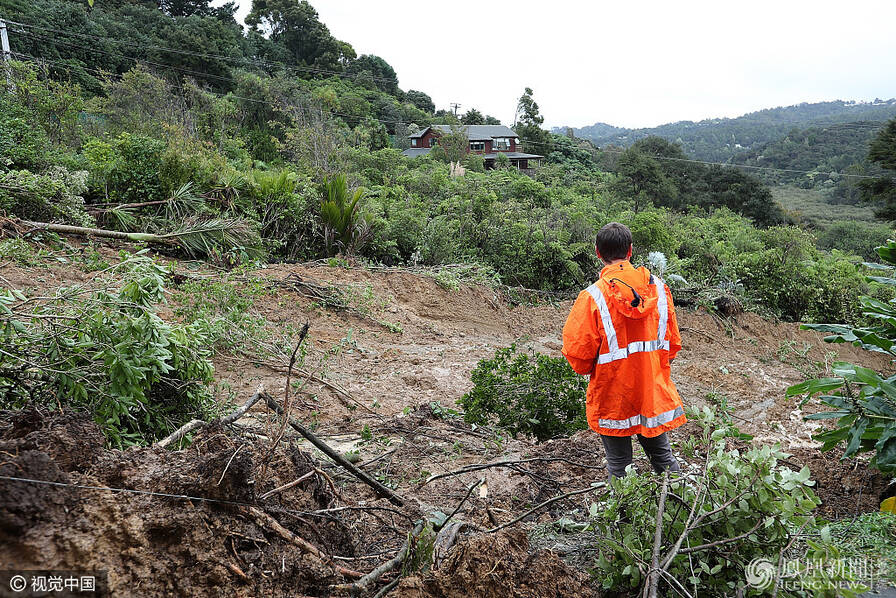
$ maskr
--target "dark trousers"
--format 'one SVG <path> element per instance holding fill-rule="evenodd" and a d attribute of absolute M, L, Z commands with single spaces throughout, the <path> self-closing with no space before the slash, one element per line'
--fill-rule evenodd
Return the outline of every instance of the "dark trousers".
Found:
<path fill-rule="evenodd" d="M 624 477 L 626 467 L 632 463 L 632 445 L 630 436 L 613 436 L 601 435 L 607 461 L 607 467 L 611 477 Z M 666 470 L 673 471 L 680 471 L 680 466 L 673 454 L 667 434 L 663 433 L 659 436 L 648 438 L 638 434 L 638 439 L 648 457 L 655 472 L 660 473 Z"/>

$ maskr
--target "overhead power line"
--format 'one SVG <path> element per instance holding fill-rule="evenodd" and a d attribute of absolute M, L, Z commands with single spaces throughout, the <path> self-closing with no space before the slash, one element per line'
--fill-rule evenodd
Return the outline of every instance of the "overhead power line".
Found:
<path fill-rule="evenodd" d="M 315 67 L 302 67 L 279 61 L 273 61 L 247 57 L 239 57 L 191 51 L 155 45 L 141 44 L 104 36 L 62 30 L 14 21 L 6 21 L 17 26 L 59 34 L 91 39 L 134 47 L 143 50 L 149 49 L 154 50 L 201 58 L 223 60 L 231 62 L 244 62 L 259 66 L 277 67 L 293 71 L 310 72 L 354 79 L 360 78 L 362 74 L 354 74 Z M 820 128 L 833 127 L 877 129 L 881 126 L 873 123 L 855 122 L 810 123 L 807 128 Z M 82 45 L 75 46 L 70 43 L 66 43 L 54 38 L 42 37 L 45 42 L 56 44 L 61 43 L 70 47 L 75 47 L 81 49 L 87 49 L 109 55 L 113 53 L 93 48 L 87 48 Z M 142 58 L 119 54 L 120 56 L 170 68 L 178 68 L 171 65 L 164 65 L 152 62 Z M 395 83 L 393 79 L 371 76 L 367 79 L 389 83 Z M 213 75 L 190 71 L 200 76 L 220 77 Z M 21 31 L 17 33 L 28 35 L 28 33 Z M 786 122 L 781 125 L 786 126 Z"/>
<path fill-rule="evenodd" d="M 48 43 L 56 44 L 93 53 L 97 53 L 113 57 L 117 57 L 132 61 L 136 63 L 141 62 L 162 68 L 172 69 L 186 74 L 218 80 L 233 82 L 237 82 L 233 78 L 194 70 L 167 64 L 155 62 L 147 59 L 127 55 L 78 45 L 63 41 L 50 38 L 35 34 L 23 33 L 22 35 Z"/>
<path fill-rule="evenodd" d="M 278 61 L 272 61 L 255 58 L 231 56 L 198 52 L 148 44 L 143 44 L 97 35 L 67 31 L 14 21 L 6 22 L 29 29 L 35 29 L 59 35 L 66 35 L 86 39 L 93 39 L 136 48 L 142 50 L 153 50 L 200 58 L 249 63 L 255 66 L 275 67 L 298 72 L 304 72 L 348 78 L 349 79 L 368 78 L 359 73 L 355 74 L 307 66 L 300 66 Z M 393 84 L 395 80 L 371 75 L 370 80 Z M 60 43 L 58 39 L 50 39 L 50 43 Z"/>
<path fill-rule="evenodd" d="M 279 61 L 274 61 L 245 57 L 238 57 L 184 50 L 155 45 L 141 44 L 104 36 L 62 30 L 14 21 L 5 22 L 30 29 L 36 29 L 53 33 L 103 41 L 130 46 L 143 50 L 148 49 L 207 59 L 215 59 L 233 62 L 246 62 L 258 66 L 280 67 L 286 70 L 324 74 L 352 79 L 358 79 L 362 74 L 354 74 L 313 67 L 302 67 Z M 809 124 L 806 128 L 823 128 L 832 127 L 877 129 L 884 124 L 878 124 L 859 122 L 832 122 L 824 123 Z M 142 58 L 118 54 L 120 56 L 133 60 L 138 60 L 151 64 L 167 68 L 172 68 L 200 76 L 206 76 L 219 79 L 228 80 L 219 76 L 193 71 L 186 71 L 181 68 L 170 65 L 152 62 Z M 76 46 L 56 39 L 43 37 L 44 41 L 56 44 L 61 43 L 70 47 L 89 50 L 111 55 L 113 53 L 93 48 L 86 48 L 81 45 Z M 370 79 L 387 83 L 395 83 L 392 79 L 371 76 Z M 25 31 L 18 33 L 27 35 Z M 781 125 L 786 126 L 786 122 Z"/>

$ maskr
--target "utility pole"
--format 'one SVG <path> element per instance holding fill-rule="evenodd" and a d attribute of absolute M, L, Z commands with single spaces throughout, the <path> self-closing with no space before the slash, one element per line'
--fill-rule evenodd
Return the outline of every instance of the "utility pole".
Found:
<path fill-rule="evenodd" d="M 453 111 L 455 117 L 457 117 L 457 112 L 461 105 L 458 103 L 451 103 L 450 106 L 452 107 Z"/>
<path fill-rule="evenodd" d="M 12 81 L 9 63 L 11 56 L 11 52 L 8 38 L 6 21 L 0 18 L 0 49 L 2 52 L 3 59 L 6 76 L 7 87 L 12 90 Z"/>

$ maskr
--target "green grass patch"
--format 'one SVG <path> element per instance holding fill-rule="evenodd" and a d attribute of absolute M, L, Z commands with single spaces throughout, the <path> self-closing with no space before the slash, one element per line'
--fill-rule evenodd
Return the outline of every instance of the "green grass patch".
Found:
<path fill-rule="evenodd" d="M 848 220 L 874 222 L 875 218 L 872 207 L 864 204 L 857 205 L 833 204 L 831 191 L 822 189 L 806 189 L 790 186 L 776 186 L 771 188 L 773 198 L 781 204 L 783 208 L 796 218 L 801 225 L 821 228 L 825 228 L 838 221 Z"/>

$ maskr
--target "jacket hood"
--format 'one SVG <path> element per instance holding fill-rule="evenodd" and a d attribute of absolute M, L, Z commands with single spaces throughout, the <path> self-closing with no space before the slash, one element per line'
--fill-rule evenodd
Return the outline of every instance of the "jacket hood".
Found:
<path fill-rule="evenodd" d="M 612 303 L 618 312 L 626 317 L 634 319 L 642 319 L 655 312 L 657 308 L 658 298 L 658 286 L 650 283 L 651 275 L 647 268 L 643 267 L 635 269 L 627 260 L 619 263 L 604 267 L 600 274 L 601 286 L 608 303 Z M 635 296 L 634 290 L 641 299 L 636 306 L 631 306 Z"/>

